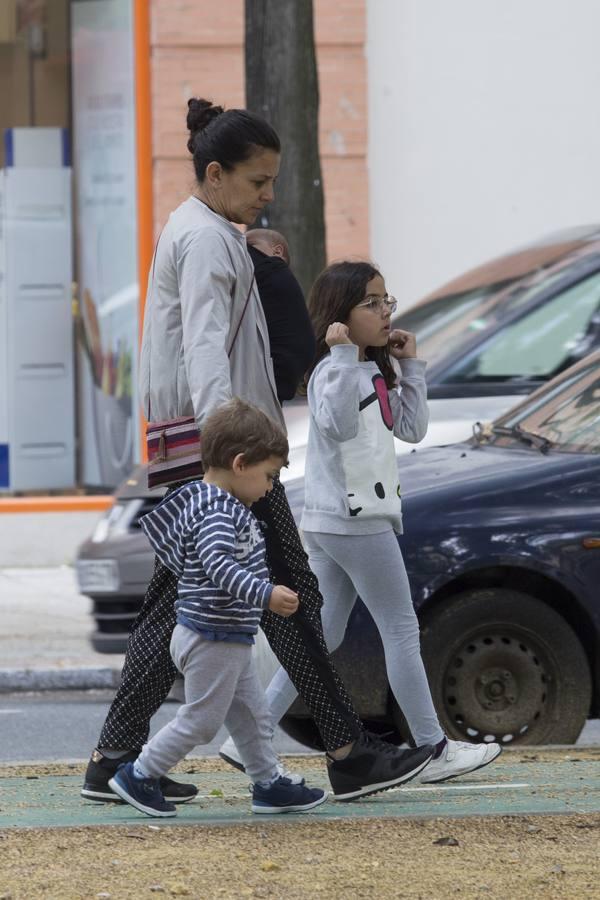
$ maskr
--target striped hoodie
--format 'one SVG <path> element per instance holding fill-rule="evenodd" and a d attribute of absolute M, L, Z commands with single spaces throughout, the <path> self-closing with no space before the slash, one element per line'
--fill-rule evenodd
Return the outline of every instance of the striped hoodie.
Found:
<path fill-rule="evenodd" d="M 178 576 L 178 597 L 175 606 L 178 617 L 183 617 L 201 629 L 218 632 L 255 634 L 263 611 L 268 605 L 273 588 L 266 565 L 264 539 L 254 514 L 238 500 L 221 488 L 199 481 L 193 481 L 170 493 L 156 508 L 141 519 L 141 525 L 160 561 Z"/>

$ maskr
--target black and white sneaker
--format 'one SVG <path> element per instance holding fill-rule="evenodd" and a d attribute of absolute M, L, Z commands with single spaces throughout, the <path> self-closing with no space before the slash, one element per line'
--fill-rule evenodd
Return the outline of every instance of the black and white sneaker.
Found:
<path fill-rule="evenodd" d="M 364 731 L 355 742 L 350 754 L 344 760 L 337 760 L 327 757 L 328 772 L 335 800 L 350 801 L 398 786 L 415 777 L 429 763 L 435 749 L 428 745 L 415 749 L 402 750 Z"/>
<path fill-rule="evenodd" d="M 122 802 L 122 798 L 109 786 L 109 781 L 116 773 L 120 765 L 137 760 L 138 752 L 129 752 L 118 759 L 111 759 L 103 755 L 99 750 L 95 749 L 88 764 L 81 794 L 83 798 L 100 802 Z M 173 803 L 182 803 L 191 801 L 198 795 L 198 789 L 195 785 L 181 783 L 164 776 L 159 781 L 161 791 L 166 801 Z"/>
<path fill-rule="evenodd" d="M 166 801 L 160 789 L 158 778 L 140 778 L 135 775 L 133 763 L 120 764 L 116 773 L 109 781 L 111 788 L 126 802 L 147 815 L 154 817 L 172 817 L 177 815 L 175 804 Z"/>

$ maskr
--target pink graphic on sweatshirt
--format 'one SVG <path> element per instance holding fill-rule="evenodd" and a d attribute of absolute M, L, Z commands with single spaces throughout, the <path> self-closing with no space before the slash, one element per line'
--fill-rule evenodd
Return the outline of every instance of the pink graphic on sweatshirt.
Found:
<path fill-rule="evenodd" d="M 379 403 L 383 421 L 389 430 L 393 430 L 393 416 L 389 399 L 389 390 L 382 375 L 376 375 L 372 379 Z"/>

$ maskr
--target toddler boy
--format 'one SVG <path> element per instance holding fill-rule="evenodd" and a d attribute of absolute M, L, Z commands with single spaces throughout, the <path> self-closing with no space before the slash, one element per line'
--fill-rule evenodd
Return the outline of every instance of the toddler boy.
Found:
<path fill-rule="evenodd" d="M 203 480 L 189 482 L 170 494 L 140 522 L 160 560 L 178 576 L 177 622 L 171 642 L 171 657 L 184 678 L 185 701 L 172 721 L 147 742 L 136 761 L 123 764 L 108 784 L 124 800 L 150 816 L 176 816 L 176 805 L 164 800 L 158 780 L 197 745 L 209 743 L 224 723 L 233 737 L 252 782 L 252 812 L 259 813 L 299 812 L 314 808 L 326 800 L 327 793 L 279 775 L 277 758 L 272 751 L 270 716 L 252 657 L 252 645 L 264 608 L 286 617 L 298 610 L 298 595 L 287 587 L 270 583 L 265 556 L 265 543 L 256 518 L 248 507 L 270 491 L 275 477 L 287 460 L 288 444 L 284 432 L 259 409 L 236 398 L 207 417 L 202 432 Z"/>

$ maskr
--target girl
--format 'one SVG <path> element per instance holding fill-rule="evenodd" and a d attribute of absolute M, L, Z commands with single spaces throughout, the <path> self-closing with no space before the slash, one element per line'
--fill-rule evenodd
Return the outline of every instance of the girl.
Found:
<path fill-rule="evenodd" d="M 342 262 L 329 266 L 315 282 L 309 304 L 317 341 L 317 353 L 308 384 L 310 421 L 305 480 L 305 506 L 302 522 L 311 568 L 316 575 L 324 601 L 321 620 L 330 653 L 341 644 L 358 593 L 372 615 L 382 638 L 389 682 L 417 745 L 435 745 L 435 755 L 421 775 L 422 782 L 437 782 L 470 772 L 490 763 L 502 750 L 498 744 L 469 744 L 446 739 L 435 712 L 420 652 L 419 629 L 397 535 L 402 532 L 401 495 L 393 437 L 415 443 L 425 436 L 428 420 L 424 361 L 417 359 L 415 335 L 401 330 L 391 330 L 390 319 L 398 303 L 388 295 L 382 275 L 368 262 Z M 279 721 L 297 695 L 287 675 L 280 668 L 266 691 L 274 722 Z M 402 373 L 398 379 L 392 360 L 396 360 Z"/>

